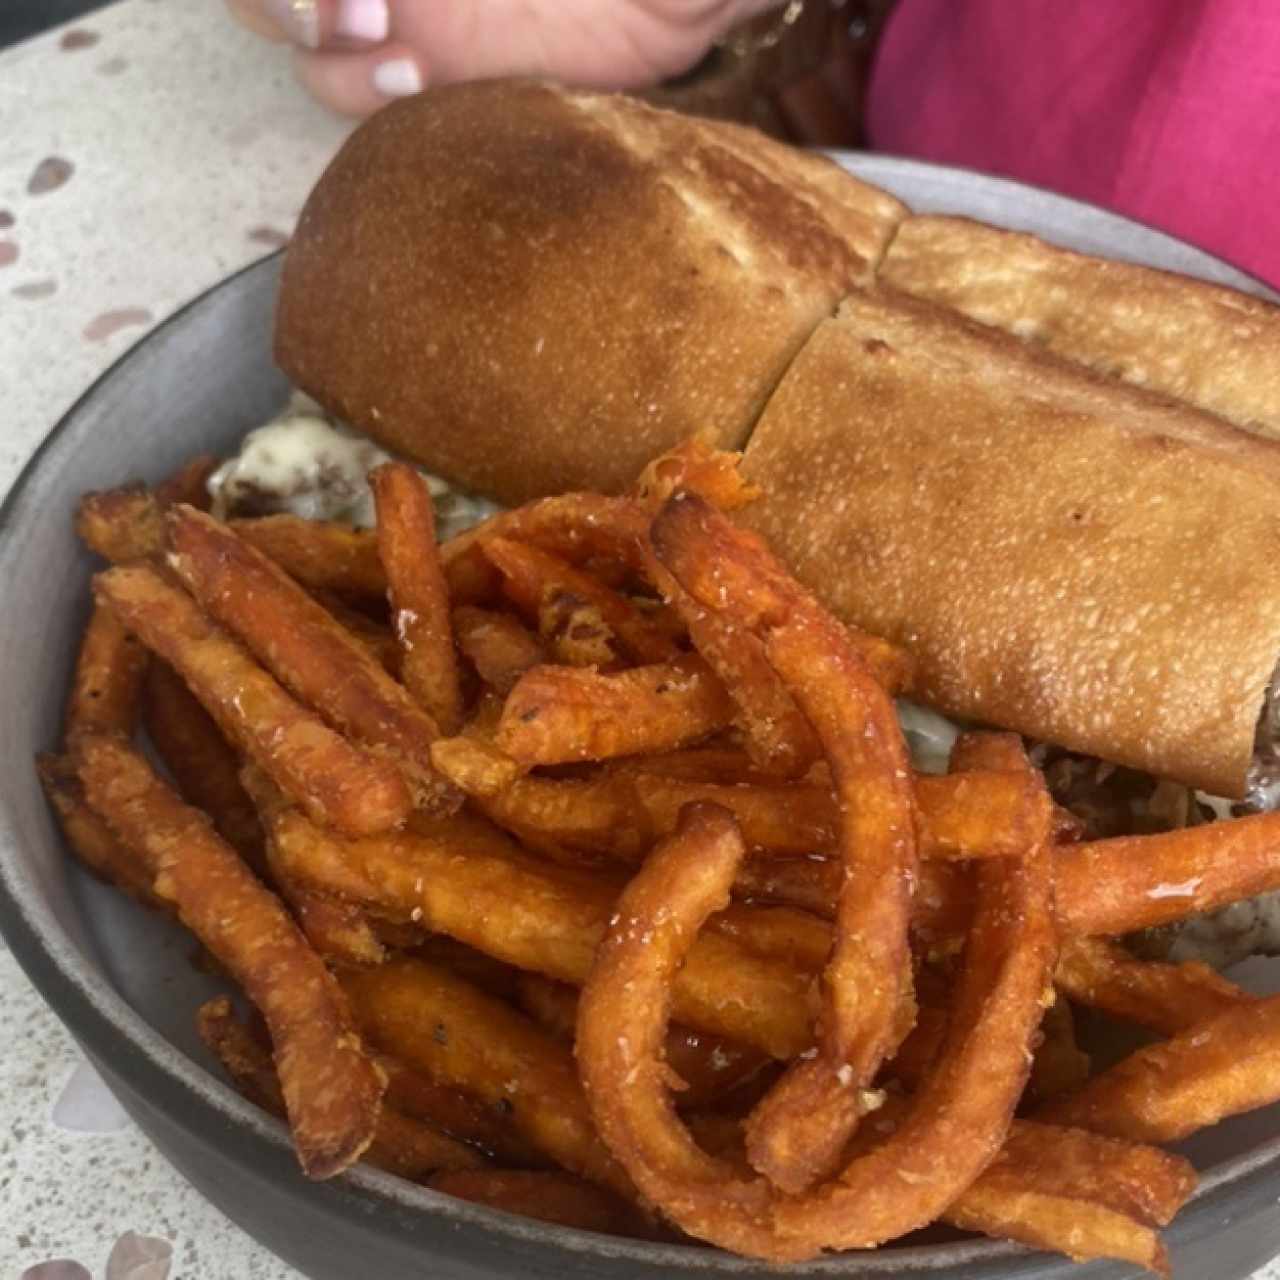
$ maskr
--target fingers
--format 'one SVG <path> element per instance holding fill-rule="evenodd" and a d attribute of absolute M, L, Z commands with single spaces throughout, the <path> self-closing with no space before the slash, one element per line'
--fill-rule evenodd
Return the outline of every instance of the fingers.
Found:
<path fill-rule="evenodd" d="M 391 42 L 364 52 L 296 52 L 294 60 L 295 73 L 305 88 L 322 103 L 338 113 L 358 117 L 370 114 L 391 100 L 419 92 L 427 83 L 427 71 L 421 59 L 407 45 Z"/>
<path fill-rule="evenodd" d="M 289 42 L 307 50 L 359 50 L 386 40 L 390 31 L 390 16 L 387 0 L 226 0 L 231 15 L 243 25 L 269 39 Z"/>

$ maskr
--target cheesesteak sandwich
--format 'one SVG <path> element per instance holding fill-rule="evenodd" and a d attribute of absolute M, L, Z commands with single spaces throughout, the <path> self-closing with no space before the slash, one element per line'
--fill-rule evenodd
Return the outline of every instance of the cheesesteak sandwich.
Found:
<path fill-rule="evenodd" d="M 619 493 L 647 458 L 696 432 L 716 447 L 746 448 L 746 471 L 768 496 L 750 517 L 845 618 L 910 646 L 921 672 L 920 696 L 950 715 L 1009 728 L 1234 799 L 1245 795 L 1264 695 L 1280 646 L 1280 582 L 1257 568 L 1276 559 L 1280 447 L 1228 423 L 1269 431 L 1280 350 L 1280 312 L 1261 300 L 1141 267 L 1105 263 L 961 220 L 913 217 L 899 201 L 819 158 L 794 151 L 739 127 L 661 112 L 627 99 L 516 81 L 447 88 L 389 108 L 357 131 L 314 189 L 286 259 L 275 335 L 279 364 L 330 412 L 460 487 L 506 504 L 576 488 Z M 880 284 L 883 279 L 1038 340 L 1028 344 Z"/>

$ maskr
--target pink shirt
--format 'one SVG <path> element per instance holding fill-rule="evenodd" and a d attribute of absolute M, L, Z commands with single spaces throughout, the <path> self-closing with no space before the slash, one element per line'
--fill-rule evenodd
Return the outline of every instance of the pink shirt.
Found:
<path fill-rule="evenodd" d="M 1280 0 L 899 0 L 881 43 L 869 93 L 868 134 L 874 149 L 1004 174 L 1091 201 L 1181 237 L 1280 287 Z"/>

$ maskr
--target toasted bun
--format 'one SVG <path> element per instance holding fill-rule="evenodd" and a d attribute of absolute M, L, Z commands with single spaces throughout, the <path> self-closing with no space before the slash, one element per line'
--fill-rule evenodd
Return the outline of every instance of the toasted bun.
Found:
<path fill-rule="evenodd" d="M 1167 399 L 1095 375 L 940 308 L 886 292 L 852 298 L 813 337 L 782 380 L 749 444 L 743 469 L 766 495 L 742 513 L 839 613 L 868 630 L 904 644 L 920 661 L 920 699 L 956 716 L 992 723 L 1232 797 L 1242 794 L 1263 695 L 1280 651 L 1280 446 Z"/>
<path fill-rule="evenodd" d="M 1239 291 L 1151 268 L 1093 257 L 1054 246 L 1032 235 L 1002 230 L 960 217 L 925 216 L 907 219 L 899 228 L 878 274 L 881 281 L 914 295 L 951 306 L 974 319 L 1046 347 L 1076 362 L 1136 385 L 1173 395 L 1259 434 L 1280 437 L 1280 308 Z"/>
<path fill-rule="evenodd" d="M 359 128 L 313 190 L 286 257 L 276 328 L 276 358 L 285 372 L 326 407 L 386 445 L 462 485 L 509 503 L 574 488 L 621 491 L 654 454 L 699 431 L 726 448 L 741 445 L 779 378 L 811 331 L 850 291 L 867 282 L 905 208 L 822 158 L 793 150 L 744 128 L 658 111 L 624 97 L 566 91 L 531 82 L 507 81 L 449 87 L 392 105 Z"/>

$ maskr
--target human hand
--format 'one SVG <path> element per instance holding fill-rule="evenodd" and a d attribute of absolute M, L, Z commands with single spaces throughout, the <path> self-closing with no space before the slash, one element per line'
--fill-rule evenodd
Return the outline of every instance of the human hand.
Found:
<path fill-rule="evenodd" d="M 298 79 L 321 102 L 344 114 L 366 115 L 395 97 L 449 82 L 509 75 L 547 76 L 572 85 L 603 88 L 629 88 L 652 84 L 688 69 L 731 27 L 779 4 L 779 0 L 226 0 L 233 16 L 265 37 L 294 44 Z"/>

